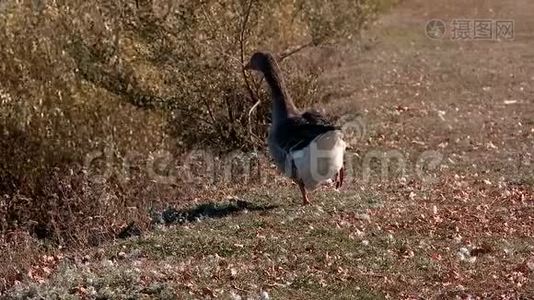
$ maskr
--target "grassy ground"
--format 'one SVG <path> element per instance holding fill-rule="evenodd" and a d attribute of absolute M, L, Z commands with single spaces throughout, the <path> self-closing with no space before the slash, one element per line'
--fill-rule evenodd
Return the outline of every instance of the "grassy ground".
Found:
<path fill-rule="evenodd" d="M 336 70 L 324 75 L 323 82 L 330 86 L 333 103 L 327 110 L 362 116 L 361 137 L 351 145 L 351 175 L 348 183 L 339 193 L 327 189 L 314 193 L 313 205 L 301 208 L 296 187 L 282 180 L 248 188 L 246 192 L 234 196 L 250 204 L 233 206 L 232 213 L 220 218 L 206 218 L 180 225 L 160 226 L 143 236 L 68 255 L 44 257 L 27 280 L 11 291 L 8 297 L 81 298 L 119 299 L 156 298 L 202 299 L 211 298 L 231 299 L 248 298 L 294 299 L 469 298 L 517 299 L 534 297 L 534 127 L 534 67 L 532 52 L 534 45 L 534 4 L 527 0 L 443 1 L 406 0 L 364 34 L 361 43 L 343 50 L 342 62 Z M 450 21 L 455 18 L 482 19 L 514 19 L 515 39 L 510 41 L 453 41 L 448 37 L 433 41 L 424 35 L 426 21 L 434 18 Z M 382 174 L 377 161 L 368 158 L 385 153 L 406 163 L 400 170 L 392 161 Z M 212 207 L 224 214 L 229 207 L 219 204 Z"/>

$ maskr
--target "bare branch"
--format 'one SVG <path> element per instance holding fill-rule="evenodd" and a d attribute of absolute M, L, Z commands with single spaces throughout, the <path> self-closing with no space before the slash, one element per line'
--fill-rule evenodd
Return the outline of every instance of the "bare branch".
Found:
<path fill-rule="evenodd" d="M 251 11 L 255 0 L 250 0 L 247 7 L 241 27 L 240 35 L 239 37 L 241 62 L 242 68 L 242 74 L 248 91 L 250 96 L 253 101 L 258 101 L 258 100 L 250 84 L 248 76 L 245 69 L 245 36 L 247 24 L 249 20 Z"/>
<path fill-rule="evenodd" d="M 247 26 L 249 20 L 253 5 L 256 0 L 250 0 L 246 9 L 244 13 L 244 17 L 242 22 L 239 36 L 241 63 L 242 73 L 246 88 L 252 101 L 255 101 L 255 103 L 249 111 L 248 114 L 248 130 L 250 137 L 259 141 L 260 139 L 253 133 L 252 126 L 252 115 L 261 102 L 261 100 L 256 95 L 255 90 L 258 91 L 258 85 L 254 84 L 254 80 L 252 78 L 252 83 L 256 86 L 254 91 L 252 87 L 247 73 L 245 69 L 245 49 L 246 37 L 245 37 Z"/>
<path fill-rule="evenodd" d="M 307 48 L 314 46 L 316 44 L 312 41 L 308 42 L 308 43 L 293 47 L 289 48 L 278 54 L 278 59 L 280 62 L 289 57 Z"/>
<path fill-rule="evenodd" d="M 252 126 L 251 128 L 252 120 L 252 115 L 253 113 L 261 103 L 261 100 L 257 100 L 257 101 L 252 107 L 249 111 L 248 114 L 248 127 L 249 133 L 252 137 L 254 135 L 252 131 Z"/>
<path fill-rule="evenodd" d="M 224 46 L 219 40 L 215 40 L 218 46 L 213 49 L 218 53 L 218 54 L 227 58 L 234 62 L 239 66 L 241 66 L 242 62 L 237 58 L 233 56 L 226 53 L 224 49 L 225 49 L 229 48 Z M 202 10 L 202 13 L 208 25 L 212 31 L 217 33 L 218 31 L 218 27 L 214 25 L 211 16 L 209 16 L 206 12 L 206 10 Z"/>

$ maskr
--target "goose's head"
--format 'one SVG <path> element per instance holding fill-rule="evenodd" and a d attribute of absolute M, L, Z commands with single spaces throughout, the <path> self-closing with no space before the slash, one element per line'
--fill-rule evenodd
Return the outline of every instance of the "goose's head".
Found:
<path fill-rule="evenodd" d="M 274 62 L 275 64 L 275 59 L 273 55 L 269 53 L 265 52 L 257 52 L 252 55 L 252 56 L 249 62 L 245 67 L 245 69 L 250 70 L 258 71 L 261 72 L 265 72 Z"/>

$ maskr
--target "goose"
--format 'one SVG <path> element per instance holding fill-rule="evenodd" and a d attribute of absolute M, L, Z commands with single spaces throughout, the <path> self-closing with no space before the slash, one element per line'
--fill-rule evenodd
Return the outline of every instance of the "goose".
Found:
<path fill-rule="evenodd" d="M 312 191 L 322 184 L 334 180 L 336 189 L 342 186 L 344 178 L 344 154 L 346 147 L 340 128 L 331 123 L 321 114 L 315 111 L 299 111 L 295 105 L 286 88 L 280 69 L 274 56 L 267 52 L 257 52 L 252 55 L 248 64 L 243 67 L 247 70 L 261 72 L 270 88 L 272 101 L 272 122 L 269 129 L 267 142 L 270 154 L 277 168 L 286 176 L 293 180 L 299 187 L 303 201 L 303 205 L 309 204 L 308 191 Z"/>

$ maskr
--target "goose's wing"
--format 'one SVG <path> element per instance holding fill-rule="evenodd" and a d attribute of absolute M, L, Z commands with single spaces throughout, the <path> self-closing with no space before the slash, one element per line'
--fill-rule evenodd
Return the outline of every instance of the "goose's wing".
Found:
<path fill-rule="evenodd" d="M 328 126 L 334 126 L 334 124 L 328 119 L 323 115 L 317 111 L 306 111 L 300 116 L 307 122 L 313 124 L 318 124 Z"/>
<path fill-rule="evenodd" d="M 306 112 L 301 115 L 289 118 L 281 127 L 277 135 L 277 141 L 280 147 L 287 153 L 299 150 L 306 147 L 315 139 L 319 136 L 328 132 L 340 129 L 328 121 L 325 117 L 318 113 L 314 112 Z"/>

